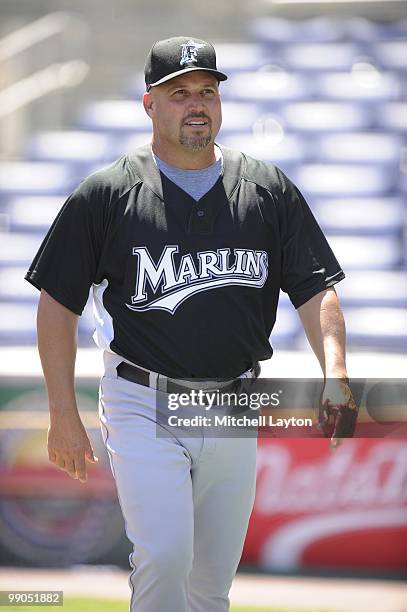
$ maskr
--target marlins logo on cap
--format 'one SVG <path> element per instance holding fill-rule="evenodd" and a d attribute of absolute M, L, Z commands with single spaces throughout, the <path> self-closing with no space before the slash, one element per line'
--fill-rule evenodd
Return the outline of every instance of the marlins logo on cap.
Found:
<path fill-rule="evenodd" d="M 180 64 L 181 66 L 192 63 L 198 62 L 197 53 L 199 49 L 205 47 L 204 43 L 200 44 L 191 39 L 186 43 L 181 45 L 181 57 Z"/>

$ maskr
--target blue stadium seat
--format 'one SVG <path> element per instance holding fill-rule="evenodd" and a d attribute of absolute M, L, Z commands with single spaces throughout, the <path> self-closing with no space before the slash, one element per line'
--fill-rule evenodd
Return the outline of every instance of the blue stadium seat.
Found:
<path fill-rule="evenodd" d="M 6 302 L 0 303 L 0 345 L 19 345 L 36 344 L 37 339 L 36 324 L 36 314 L 34 305 L 26 303 Z M 85 311 L 79 321 L 78 336 L 80 345 L 89 345 L 92 341 L 93 327 L 93 319 L 89 312 Z M 39 295 L 37 290 L 37 303 Z"/>
<path fill-rule="evenodd" d="M 364 308 L 346 308 L 345 314 L 347 331 L 347 338 L 349 343 L 354 346 L 378 347 L 402 350 L 405 351 L 407 344 L 407 309 L 403 308 L 385 308 L 368 307 Z"/>
<path fill-rule="evenodd" d="M 398 307 L 402 307 L 407 308 L 407 271 L 368 271 L 370 270 L 356 271 L 352 270 L 346 274 L 346 279 L 337 285 L 337 291 L 341 304 L 347 307 L 351 306 Z"/>
<path fill-rule="evenodd" d="M 28 266 L 38 249 L 44 236 L 43 234 L 3 233 L 0 236 L 0 267 L 9 266 Z"/>
<path fill-rule="evenodd" d="M 147 131 L 151 129 L 151 120 L 147 115 L 142 105 L 141 101 L 129 100 L 124 99 L 122 100 L 109 100 L 92 103 L 87 106 L 81 114 L 78 122 L 80 127 L 91 130 L 101 130 L 115 132 L 123 130 L 130 131 Z"/>
<path fill-rule="evenodd" d="M 18 345 L 35 344 L 37 336 L 36 331 L 36 321 L 35 310 L 32 304 L 14 303 L 0 303 L 0 345 Z"/>
<path fill-rule="evenodd" d="M 373 198 L 337 198 L 313 201 L 312 210 L 324 230 L 331 234 L 336 233 L 344 235 L 348 234 L 371 235 L 392 235 L 401 236 L 406 214 L 405 203 L 401 197 Z"/>
<path fill-rule="evenodd" d="M 232 135 L 223 136 L 219 141 L 226 146 L 240 150 L 250 156 L 269 162 L 277 164 L 296 164 L 301 162 L 306 158 L 307 152 L 307 148 L 306 144 L 300 137 L 290 134 L 284 134 L 284 131 L 279 139 L 278 134 L 261 137 L 256 137 L 252 134 L 240 133 L 236 133 Z"/>
<path fill-rule="evenodd" d="M 38 290 L 25 280 L 24 277 L 27 271 L 27 267 L 21 266 L 9 266 L 5 267 L 0 267 L 0 301 L 31 302 L 36 302 L 38 298 Z"/>
<path fill-rule="evenodd" d="M 151 142 L 152 134 L 151 130 L 143 132 L 138 132 L 128 135 L 123 135 L 116 139 L 113 146 L 114 156 L 116 158 L 120 157 L 123 155 L 130 153 L 136 149 L 137 147 L 145 145 Z M 92 170 L 97 169 L 96 165 Z"/>
<path fill-rule="evenodd" d="M 327 238 L 338 260 L 345 271 L 356 270 L 389 270 L 396 269 L 403 262 L 403 251 L 401 241 L 389 236 L 344 236 L 328 235 Z"/>
<path fill-rule="evenodd" d="M 380 128 L 384 128 L 390 131 L 401 132 L 407 132 L 407 102 L 390 102 L 381 105 L 377 108 L 376 119 L 377 124 Z"/>
<path fill-rule="evenodd" d="M 295 43 L 285 46 L 281 54 L 286 66 L 293 70 L 320 71 L 331 71 L 350 70 L 356 57 L 361 53 L 361 47 L 352 42 L 340 42 L 330 43 L 324 42 L 320 43 L 314 42 L 304 44 L 297 44 Z"/>
<path fill-rule="evenodd" d="M 398 177 L 398 170 L 392 172 L 388 169 L 378 165 L 330 164 L 307 164 L 298 169 L 294 182 L 310 195 L 355 196 L 361 196 L 380 195 L 391 191 L 397 187 Z"/>
<path fill-rule="evenodd" d="M 407 40 L 391 40 L 389 41 L 377 42 L 373 47 L 373 53 L 379 64 L 385 68 L 396 70 L 407 70 Z"/>
<path fill-rule="evenodd" d="M 382 23 L 361 17 L 352 17 L 346 21 L 346 30 L 347 36 L 358 41 L 369 43 L 373 43 L 380 40 L 403 39 L 407 39 L 407 20 L 395 20 Z"/>
<path fill-rule="evenodd" d="M 369 102 L 392 100 L 398 96 L 401 84 L 401 79 L 394 74 L 389 72 L 380 72 L 373 67 L 351 72 L 343 72 L 324 74 L 320 74 L 316 79 L 315 87 L 318 95 L 328 100 L 351 100 Z"/>
<path fill-rule="evenodd" d="M 390 164 L 397 168 L 399 164 L 402 146 L 402 140 L 399 135 L 373 132 L 354 132 L 343 134 L 331 134 L 318 137 L 317 147 L 319 161 L 346 162 L 362 163 L 371 162 L 376 162 L 383 166 L 383 164 Z"/>
<path fill-rule="evenodd" d="M 331 102 L 314 100 L 287 104 L 280 109 L 281 114 L 284 119 L 286 126 L 290 129 L 308 132 L 340 132 L 350 130 L 358 130 L 370 127 L 372 123 L 372 114 L 363 106 L 359 104 L 343 102 Z"/>
<path fill-rule="evenodd" d="M 254 125 L 261 115 L 259 106 L 255 104 L 247 103 L 224 101 L 222 104 L 222 113 L 223 117 L 222 124 L 221 133 L 237 131 L 243 132 L 244 131 L 251 131 Z"/>
<path fill-rule="evenodd" d="M 285 43 L 292 44 L 293 41 L 300 42 L 329 42 L 341 40 L 345 32 L 343 24 L 339 20 L 326 17 L 319 17 L 308 19 L 296 20 L 274 17 L 263 17 L 252 20 L 249 26 L 252 37 L 255 41 L 269 44 L 273 47 L 277 43 Z"/>
<path fill-rule="evenodd" d="M 57 194 L 69 192 L 75 184 L 75 175 L 73 169 L 65 163 L 16 161 L 14 162 L 0 162 L 0 194 Z"/>
<path fill-rule="evenodd" d="M 64 202 L 67 196 L 63 195 L 59 196 L 24 196 L 12 199 L 9 203 L 8 211 L 9 217 L 10 229 L 17 232 L 22 231 L 38 232 L 47 230 L 50 226 Z"/>
<path fill-rule="evenodd" d="M 271 61 L 271 54 L 262 45 L 253 43 L 239 43 L 215 42 L 217 61 L 217 67 L 228 75 L 238 71 L 251 71 L 255 70 L 260 66 L 267 62 Z M 222 89 L 225 86 L 221 85 Z"/>
<path fill-rule="evenodd" d="M 68 130 L 62 131 L 57 130 L 38 133 L 32 138 L 27 148 L 27 155 L 32 159 L 38 160 L 69 161 L 82 163 L 87 161 L 87 163 L 112 160 L 112 138 L 108 134 L 75 130 Z"/>
<path fill-rule="evenodd" d="M 305 100 L 314 94 L 314 83 L 303 74 L 289 73 L 282 67 L 276 64 L 265 66 L 256 71 L 240 73 L 231 76 L 222 94 L 225 99 L 230 99 L 248 101 L 271 104 L 275 102 L 286 101 Z"/>

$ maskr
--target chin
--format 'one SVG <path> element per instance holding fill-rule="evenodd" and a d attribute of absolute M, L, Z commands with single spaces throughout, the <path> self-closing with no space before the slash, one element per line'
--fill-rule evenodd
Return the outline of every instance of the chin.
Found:
<path fill-rule="evenodd" d="M 213 144 L 212 136 L 188 137 L 180 137 L 180 144 L 185 148 L 191 151 L 200 151 L 206 149 L 209 145 Z"/>

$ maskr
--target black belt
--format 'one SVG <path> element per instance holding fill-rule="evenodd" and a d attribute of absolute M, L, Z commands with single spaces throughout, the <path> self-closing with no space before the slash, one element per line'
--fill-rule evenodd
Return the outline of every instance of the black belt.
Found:
<path fill-rule="evenodd" d="M 174 381 L 162 375 L 157 375 L 158 377 L 157 383 L 153 385 L 150 380 L 150 372 L 125 362 L 121 362 L 116 369 L 118 376 L 128 381 L 136 383 L 141 385 L 158 389 L 167 393 L 182 393 L 192 389 L 196 389 L 196 381 L 190 381 L 195 383 L 193 388 L 186 385 L 178 384 Z M 214 380 L 212 389 L 218 389 L 222 391 L 228 391 L 235 387 L 239 380 L 240 379 L 234 379 L 227 385 L 222 385 L 218 388 L 216 383 L 221 381 Z M 203 388 L 203 391 L 210 390 Z"/>

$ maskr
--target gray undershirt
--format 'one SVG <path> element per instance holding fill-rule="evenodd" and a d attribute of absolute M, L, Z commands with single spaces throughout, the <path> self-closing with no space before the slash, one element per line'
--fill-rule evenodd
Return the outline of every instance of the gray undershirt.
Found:
<path fill-rule="evenodd" d="M 192 197 L 196 201 L 200 200 L 214 185 L 217 181 L 222 172 L 223 166 L 223 157 L 220 148 L 215 145 L 216 162 L 207 167 L 200 169 L 186 169 L 178 168 L 168 164 L 152 153 L 153 158 L 156 165 L 163 174 Z"/>

